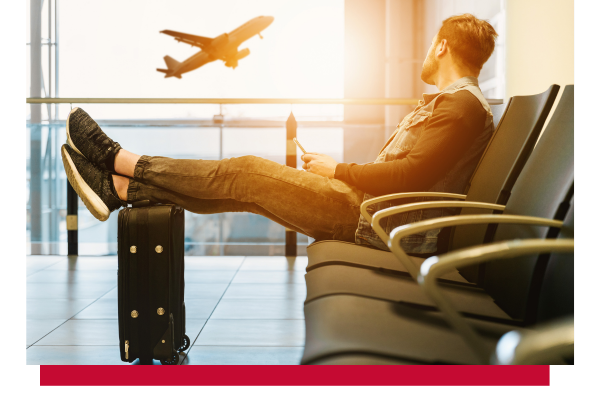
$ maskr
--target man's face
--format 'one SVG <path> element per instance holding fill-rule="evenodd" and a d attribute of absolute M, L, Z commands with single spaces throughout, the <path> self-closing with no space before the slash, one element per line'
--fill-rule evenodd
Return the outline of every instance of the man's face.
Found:
<path fill-rule="evenodd" d="M 433 80 L 433 76 L 437 73 L 439 67 L 439 63 L 435 56 L 436 45 L 437 39 L 437 34 L 433 39 L 425 60 L 424 61 L 421 74 L 421 79 L 426 83 L 431 85 L 435 85 L 435 82 Z"/>

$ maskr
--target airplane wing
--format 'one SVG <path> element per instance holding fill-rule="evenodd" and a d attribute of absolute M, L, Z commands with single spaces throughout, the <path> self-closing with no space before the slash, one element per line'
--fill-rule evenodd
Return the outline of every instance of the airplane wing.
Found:
<path fill-rule="evenodd" d="M 174 37 L 178 42 L 182 42 L 194 46 L 201 48 L 201 49 L 205 47 L 210 44 L 213 39 L 211 38 L 194 35 L 179 32 L 170 30 L 164 30 L 159 32 Z"/>

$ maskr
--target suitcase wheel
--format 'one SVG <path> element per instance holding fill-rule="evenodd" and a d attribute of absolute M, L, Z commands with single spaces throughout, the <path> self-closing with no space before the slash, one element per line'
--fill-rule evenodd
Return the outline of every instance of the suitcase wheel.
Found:
<path fill-rule="evenodd" d="M 183 340 L 182 346 L 177 350 L 180 352 L 184 351 L 188 349 L 190 345 L 190 340 L 188 336 L 186 335 L 184 335 Z"/>
<path fill-rule="evenodd" d="M 174 352 L 170 358 L 166 360 L 160 360 L 161 364 L 164 365 L 178 365 L 180 360 L 180 357 L 178 352 Z"/>

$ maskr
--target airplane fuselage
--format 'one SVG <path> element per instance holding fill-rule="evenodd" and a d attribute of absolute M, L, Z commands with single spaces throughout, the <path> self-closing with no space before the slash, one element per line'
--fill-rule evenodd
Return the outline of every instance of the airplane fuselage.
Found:
<path fill-rule="evenodd" d="M 228 40 L 228 44 L 220 48 L 215 49 L 216 54 L 221 55 L 225 57 L 237 54 L 237 48 L 245 41 L 256 35 L 258 35 L 272 23 L 274 19 L 273 17 L 268 17 L 260 16 L 249 21 L 227 34 Z"/>
<path fill-rule="evenodd" d="M 238 50 L 238 47 L 245 41 L 259 34 L 273 22 L 274 18 L 267 16 L 261 16 L 250 20 L 234 30 L 216 37 L 208 44 L 202 47 L 202 50 L 180 63 L 175 67 L 166 71 L 161 71 L 166 73 L 165 77 L 175 76 L 180 78 L 182 74 L 192 71 L 210 62 L 217 60 L 223 60 L 226 66 L 235 68 L 239 59 L 246 57 L 249 53 L 249 49 Z"/>

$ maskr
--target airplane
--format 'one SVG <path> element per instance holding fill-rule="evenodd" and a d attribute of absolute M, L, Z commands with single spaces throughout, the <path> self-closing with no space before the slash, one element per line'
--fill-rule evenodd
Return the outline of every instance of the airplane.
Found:
<path fill-rule="evenodd" d="M 218 59 L 223 60 L 226 67 L 230 67 L 234 69 L 238 66 L 238 61 L 250 54 L 250 50 L 247 48 L 238 51 L 238 46 L 245 41 L 256 35 L 263 39 L 261 32 L 269 26 L 273 21 L 275 17 L 267 16 L 260 16 L 250 20 L 229 33 L 224 33 L 214 38 L 203 37 L 169 30 L 159 31 L 162 33 L 174 37 L 176 41 L 192 45 L 202 50 L 183 62 L 179 62 L 167 55 L 164 59 L 167 69 L 157 68 L 157 71 L 165 73 L 165 78 L 174 77 L 181 79 L 183 73 L 189 72 Z"/>

